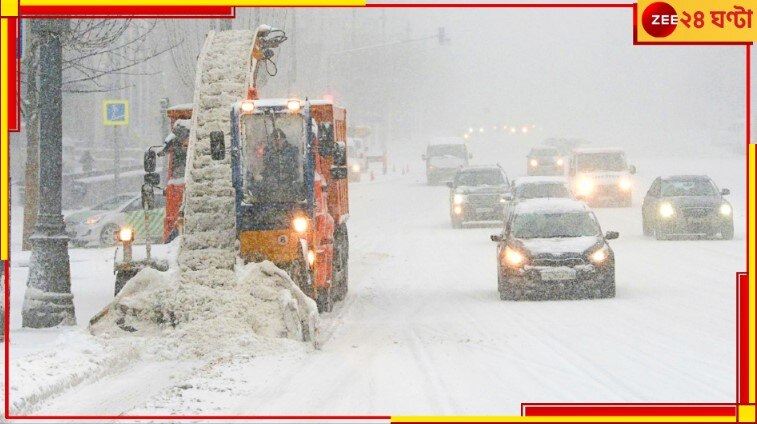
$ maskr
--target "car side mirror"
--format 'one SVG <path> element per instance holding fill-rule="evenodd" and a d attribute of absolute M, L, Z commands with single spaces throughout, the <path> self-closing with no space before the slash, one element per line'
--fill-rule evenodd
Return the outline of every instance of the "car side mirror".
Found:
<path fill-rule="evenodd" d="M 629 173 L 633 175 L 634 174 L 636 173 L 636 167 L 634 165 L 630 165 L 629 168 Z"/>
<path fill-rule="evenodd" d="M 154 172 L 149 172 L 151 173 L 146 173 L 144 176 L 144 183 L 153 186 L 158 186 L 160 183 L 160 176 L 159 174 Z"/>
<path fill-rule="evenodd" d="M 730 194 L 730 190 L 727 188 L 723 188 L 721 191 L 721 195 L 728 195 Z"/>
<path fill-rule="evenodd" d="M 154 209 L 155 199 L 153 185 L 146 183 L 142 185 L 141 192 L 142 205 L 144 209 Z"/>
<path fill-rule="evenodd" d="M 503 239 L 503 234 L 499 233 L 501 234 L 494 234 L 490 235 L 490 237 L 491 241 L 496 242 L 501 242 Z"/>
<path fill-rule="evenodd" d="M 454 189 L 454 183 L 451 181 L 447 181 L 446 184 L 446 186 L 452 189 L 453 187 Z"/>
<path fill-rule="evenodd" d="M 210 138 L 211 156 L 213 160 L 221 160 L 225 158 L 225 153 L 224 132 L 216 130 L 210 133 Z"/>
<path fill-rule="evenodd" d="M 147 173 L 151 173 L 155 172 L 156 166 L 156 152 L 150 149 L 144 152 L 144 171 Z"/>
<path fill-rule="evenodd" d="M 611 240 L 616 239 L 619 237 L 619 233 L 615 231 L 607 231 L 605 235 L 605 239 L 607 240 Z"/>

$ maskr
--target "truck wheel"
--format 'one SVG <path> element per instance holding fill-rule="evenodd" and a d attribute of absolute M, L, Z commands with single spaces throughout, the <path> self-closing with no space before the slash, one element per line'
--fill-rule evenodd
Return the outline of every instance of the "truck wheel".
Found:
<path fill-rule="evenodd" d="M 106 225 L 101 231 L 99 239 L 100 245 L 106 247 L 110 247 L 116 245 L 116 237 L 119 230 L 119 226 L 111 223 Z"/>
<path fill-rule="evenodd" d="M 316 298 L 316 302 L 318 309 L 319 313 L 327 312 L 331 312 L 333 308 L 332 293 L 331 288 L 319 288 Z"/>
<path fill-rule="evenodd" d="M 118 294 L 123 288 L 128 281 L 136 275 L 139 270 L 137 269 L 130 269 L 128 270 L 121 270 L 117 271 L 115 284 L 114 291 L 114 296 L 118 295 Z"/>
<path fill-rule="evenodd" d="M 349 242 L 346 224 L 338 227 L 335 233 L 335 245 L 336 249 L 333 260 L 333 272 L 332 279 L 335 283 L 334 300 L 338 301 L 342 300 L 346 297 L 348 290 L 348 270 L 349 248 Z"/>
<path fill-rule="evenodd" d="M 734 236 L 734 228 L 732 220 L 731 222 L 725 225 L 724 226 L 721 230 L 721 235 L 723 240 L 732 240 Z"/>

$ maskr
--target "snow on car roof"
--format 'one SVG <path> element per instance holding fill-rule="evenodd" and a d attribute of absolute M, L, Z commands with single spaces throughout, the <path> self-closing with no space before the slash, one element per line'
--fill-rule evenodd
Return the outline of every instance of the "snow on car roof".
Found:
<path fill-rule="evenodd" d="M 429 145 L 456 145 L 465 144 L 464 138 L 456 137 L 434 137 L 430 139 Z"/>
<path fill-rule="evenodd" d="M 514 180 L 514 186 L 518 186 L 528 184 L 566 184 L 567 180 L 563 177 L 559 176 L 523 176 L 525 177 L 520 177 Z"/>
<path fill-rule="evenodd" d="M 545 213 L 543 214 L 558 213 L 568 213 L 587 212 L 591 210 L 585 203 L 576 200 L 564 198 L 553 198 L 543 199 L 533 199 L 519 203 L 514 210 L 514 214 Z"/>
<path fill-rule="evenodd" d="M 460 172 L 480 170 L 500 170 L 501 168 L 497 165 L 469 165 L 461 168 L 459 171 Z"/>
<path fill-rule="evenodd" d="M 706 175 L 672 175 L 668 176 L 664 176 L 660 178 L 663 180 L 674 180 L 678 181 L 699 180 L 710 180 L 710 177 Z"/>
<path fill-rule="evenodd" d="M 572 151 L 575 153 L 623 153 L 626 151 L 622 148 L 618 147 L 592 147 L 590 148 L 587 147 L 583 148 L 574 148 Z"/>

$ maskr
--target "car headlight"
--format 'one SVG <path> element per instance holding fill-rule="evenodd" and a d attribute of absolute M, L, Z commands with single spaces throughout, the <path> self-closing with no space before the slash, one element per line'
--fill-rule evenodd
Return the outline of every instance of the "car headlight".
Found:
<path fill-rule="evenodd" d="M 103 215 L 95 215 L 97 216 L 92 216 L 86 219 L 85 222 L 88 225 L 93 225 L 98 223 L 103 217 Z"/>
<path fill-rule="evenodd" d="M 531 167 L 537 167 L 538 165 L 538 161 L 535 159 L 531 159 L 529 162 Z"/>
<path fill-rule="evenodd" d="M 594 188 L 594 183 L 591 179 L 587 178 L 583 178 L 578 181 L 577 188 L 578 194 L 585 195 L 587 195 L 593 192 Z"/>
<path fill-rule="evenodd" d="M 558 158 L 556 161 L 556 165 L 561 166 L 563 166 L 564 162 L 562 158 Z"/>
<path fill-rule="evenodd" d="M 463 211 L 462 206 L 458 205 L 456 205 L 453 207 L 453 211 L 455 215 L 461 215 Z"/>
<path fill-rule="evenodd" d="M 465 202 L 466 201 L 466 197 L 464 194 L 460 194 L 458 193 L 453 195 L 453 204 L 458 205 L 459 205 Z"/>
<path fill-rule="evenodd" d="M 658 209 L 659 215 L 663 218 L 668 218 L 672 217 L 675 213 L 675 210 L 673 206 L 669 203 L 662 203 L 659 207 L 659 211 Z"/>
<path fill-rule="evenodd" d="M 624 177 L 620 179 L 618 184 L 620 189 L 623 191 L 629 191 L 632 187 L 632 183 L 630 179 L 626 177 Z"/>
<path fill-rule="evenodd" d="M 600 265 L 606 262 L 606 261 L 609 256 L 609 250 L 607 246 L 608 245 L 604 245 L 589 255 L 589 259 L 592 263 L 596 265 Z"/>
<path fill-rule="evenodd" d="M 732 209 L 730 205 L 726 203 L 725 203 L 721 205 L 719 209 L 720 214 L 724 216 L 730 216 L 732 212 Z"/>
<path fill-rule="evenodd" d="M 305 217 L 301 217 L 301 216 L 293 219 L 292 224 L 292 226 L 295 232 L 299 233 L 303 233 L 307 231 L 309 225 L 308 223 L 308 219 Z"/>
<path fill-rule="evenodd" d="M 360 172 L 360 166 L 359 164 L 355 164 L 353 165 L 352 166 L 352 171 L 356 173 Z"/>
<path fill-rule="evenodd" d="M 510 246 L 506 246 L 504 252 L 503 256 L 504 260 L 506 266 L 515 268 L 524 265 L 526 261 L 525 255 Z"/>

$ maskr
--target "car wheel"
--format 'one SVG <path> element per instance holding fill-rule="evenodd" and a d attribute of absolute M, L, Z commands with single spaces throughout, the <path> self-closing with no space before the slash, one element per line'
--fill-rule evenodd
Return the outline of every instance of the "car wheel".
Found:
<path fill-rule="evenodd" d="M 667 240 L 669 239 L 669 235 L 663 229 L 661 225 L 657 224 L 654 229 L 654 233 L 656 240 Z"/>
<path fill-rule="evenodd" d="M 115 224 L 111 223 L 106 225 L 101 231 L 99 239 L 100 245 L 108 247 L 113 246 L 117 243 L 116 238 L 119 230 L 119 226 Z"/>
<path fill-rule="evenodd" d="M 616 288 L 614 280 L 609 282 L 606 286 L 602 288 L 601 293 L 601 297 L 604 298 L 614 298 L 616 295 Z"/>
<path fill-rule="evenodd" d="M 653 232 L 644 214 L 642 214 L 642 219 L 643 235 L 646 236 L 651 236 Z"/>
<path fill-rule="evenodd" d="M 732 220 L 731 222 L 725 225 L 724 226 L 721 230 L 721 237 L 722 235 L 723 240 L 732 240 L 734 236 L 734 228 Z"/>

